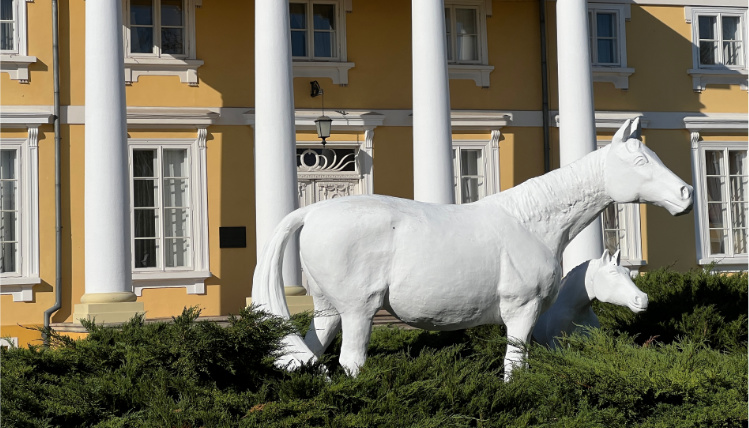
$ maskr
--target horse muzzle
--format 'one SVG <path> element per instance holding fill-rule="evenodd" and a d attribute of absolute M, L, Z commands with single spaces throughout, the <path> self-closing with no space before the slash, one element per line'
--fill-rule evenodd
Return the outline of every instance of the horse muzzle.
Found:
<path fill-rule="evenodd" d="M 648 306 L 648 297 L 645 293 L 640 296 L 636 296 L 628 305 L 631 311 L 635 313 L 639 313 L 645 311 Z"/>
<path fill-rule="evenodd" d="M 693 205 L 693 187 L 685 183 L 679 190 L 679 195 L 664 200 L 659 202 L 654 202 L 655 205 L 665 208 L 672 216 L 679 216 L 691 212 Z"/>

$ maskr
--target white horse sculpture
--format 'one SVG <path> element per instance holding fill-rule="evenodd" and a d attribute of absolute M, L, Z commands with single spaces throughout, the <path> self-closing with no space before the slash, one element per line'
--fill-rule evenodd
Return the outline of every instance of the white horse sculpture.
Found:
<path fill-rule="evenodd" d="M 301 264 L 306 274 L 316 313 L 304 340 L 296 334 L 285 337 L 287 353 L 276 362 L 291 369 L 322 354 L 342 326 L 343 334 L 340 364 L 354 377 L 365 362 L 373 317 L 381 307 L 409 325 L 430 330 L 457 330 L 485 324 L 505 324 L 508 337 L 527 343 L 539 315 L 555 302 L 562 274 L 559 260 L 567 244 L 612 202 L 649 202 L 667 209 L 673 216 L 688 212 L 692 205 L 692 188 L 676 176 L 639 139 L 639 121 L 627 121 L 617 132 L 611 144 L 569 165 L 474 203 L 459 205 L 441 205 L 376 195 L 340 198 L 317 203 L 292 212 L 281 221 L 259 258 L 253 280 L 252 300 L 266 311 L 288 318 L 281 271 L 286 242 L 302 227 L 299 238 Z M 504 361 L 506 379 L 523 358 L 522 348 L 509 344 Z"/>
<path fill-rule="evenodd" d="M 646 310 L 648 305 L 648 296 L 636 287 L 627 268 L 620 266 L 620 255 L 619 250 L 611 257 L 606 249 L 601 258 L 587 261 L 574 268 L 562 279 L 557 300 L 548 310 L 541 314 L 533 331 L 533 339 L 552 348 L 557 346 L 556 338 L 565 334 L 569 335 L 585 326 L 599 328 L 600 323 L 591 306 L 595 299 L 608 303 L 627 307 L 636 313 Z"/>

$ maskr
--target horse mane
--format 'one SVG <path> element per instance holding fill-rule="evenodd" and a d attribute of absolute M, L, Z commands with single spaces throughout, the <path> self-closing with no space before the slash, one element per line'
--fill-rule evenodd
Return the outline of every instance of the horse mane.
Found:
<path fill-rule="evenodd" d="M 590 266 L 591 260 L 588 260 L 578 265 L 568 272 L 562 280 L 562 285 L 570 281 L 579 281 L 581 275 L 582 277 L 582 282 L 584 285 L 588 269 Z"/>

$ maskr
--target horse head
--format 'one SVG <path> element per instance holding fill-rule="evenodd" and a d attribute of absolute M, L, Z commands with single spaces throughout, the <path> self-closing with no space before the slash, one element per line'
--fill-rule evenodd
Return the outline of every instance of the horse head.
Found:
<path fill-rule="evenodd" d="M 606 157 L 604 171 L 606 193 L 615 201 L 623 203 L 632 202 L 647 202 L 664 208 L 674 215 L 681 215 L 691 212 L 693 188 L 668 169 L 654 152 L 642 144 L 640 137 L 640 128 L 639 117 L 632 122 L 628 119 L 614 136 L 610 145 L 609 152 Z"/>
<path fill-rule="evenodd" d="M 603 302 L 610 303 L 621 306 L 626 306 L 635 313 L 641 312 L 647 309 L 648 303 L 648 296 L 637 288 L 633 281 L 627 268 L 620 266 L 620 253 L 618 251 L 611 257 L 606 249 L 601 258 L 592 260 L 589 266 L 589 270 L 594 269 L 589 289 L 592 288 L 594 297 Z"/>

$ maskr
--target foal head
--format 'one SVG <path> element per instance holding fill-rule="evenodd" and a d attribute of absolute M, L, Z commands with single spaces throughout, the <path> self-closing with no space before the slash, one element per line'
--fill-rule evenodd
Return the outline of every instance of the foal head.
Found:
<path fill-rule="evenodd" d="M 665 208 L 673 215 L 687 214 L 691 210 L 693 201 L 692 196 L 693 188 L 682 180 L 666 167 L 654 152 L 642 144 L 640 137 L 640 127 L 639 118 L 635 118 L 634 122 L 626 121 L 613 137 L 605 162 L 604 173 L 606 193 L 617 202 L 646 202 Z"/>
<path fill-rule="evenodd" d="M 592 297 L 604 302 L 627 307 L 635 313 L 643 311 L 648 307 L 648 296 L 637 288 L 630 276 L 630 272 L 627 268 L 620 266 L 620 255 L 618 250 L 612 257 L 605 249 L 602 258 L 591 260 L 586 276 L 586 288 Z"/>

